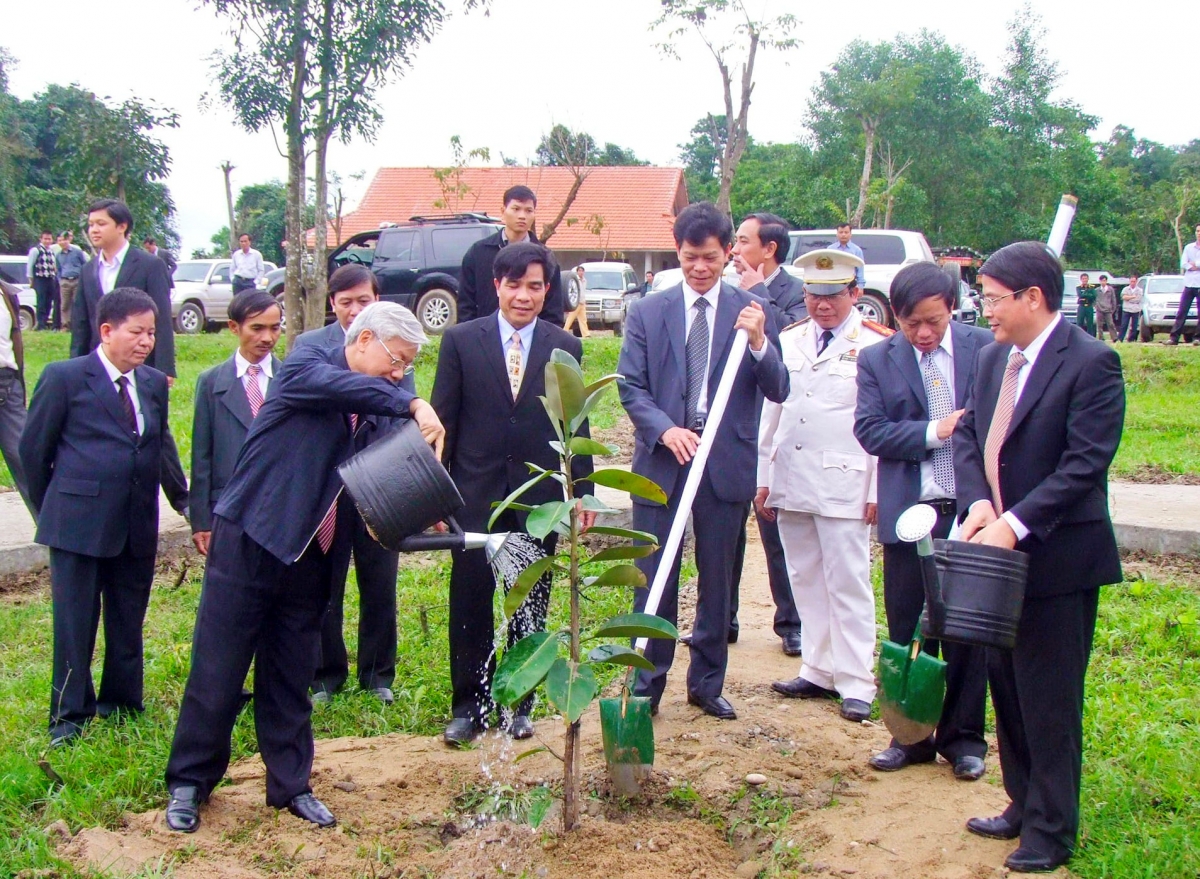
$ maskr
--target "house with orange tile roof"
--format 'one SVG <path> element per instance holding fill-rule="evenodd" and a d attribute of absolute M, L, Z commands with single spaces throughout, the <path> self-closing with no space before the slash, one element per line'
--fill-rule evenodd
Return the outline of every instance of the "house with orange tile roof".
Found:
<path fill-rule="evenodd" d="M 689 204 L 682 168 L 643 166 L 599 166 L 590 168 L 571 207 L 547 243 L 565 270 L 581 262 L 606 259 L 630 263 L 639 273 L 679 266 L 671 231 L 676 214 Z M 538 194 L 537 231 L 540 238 L 544 226 L 557 216 L 575 179 L 570 168 L 505 166 L 452 169 L 380 167 L 355 210 L 342 217 L 340 239 L 414 217 L 472 212 L 499 217 L 504 190 L 522 183 Z M 331 250 L 338 242 L 332 223 L 328 229 Z"/>

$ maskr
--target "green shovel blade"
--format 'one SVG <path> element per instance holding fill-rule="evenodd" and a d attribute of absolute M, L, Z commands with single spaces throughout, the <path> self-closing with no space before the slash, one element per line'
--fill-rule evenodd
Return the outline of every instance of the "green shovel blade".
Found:
<path fill-rule="evenodd" d="M 626 699 L 618 698 L 603 698 L 599 700 L 603 745 L 608 772 L 616 792 L 622 796 L 633 796 L 639 794 L 641 782 L 648 776 L 654 762 L 654 737 L 651 712 L 651 700 L 647 697 L 630 697 Z"/>
<path fill-rule="evenodd" d="M 884 641 L 881 647 L 878 667 L 881 715 L 888 729 L 900 744 L 913 744 L 923 739 L 935 730 L 941 715 L 945 694 L 946 663 L 930 654 L 918 651 L 913 659 L 913 645 Z"/>

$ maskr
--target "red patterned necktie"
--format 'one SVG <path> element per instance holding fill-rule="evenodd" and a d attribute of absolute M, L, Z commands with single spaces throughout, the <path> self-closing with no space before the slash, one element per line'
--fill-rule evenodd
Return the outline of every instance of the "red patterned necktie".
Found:
<path fill-rule="evenodd" d="M 338 497 L 336 495 L 331 505 L 318 527 L 316 535 L 317 542 L 323 553 L 328 553 L 332 545 L 336 527 Z M 357 427 L 358 419 L 356 414 L 350 414 L 351 435 L 355 433 Z"/>
<path fill-rule="evenodd" d="M 992 493 L 994 510 L 998 516 L 1004 511 L 1000 489 L 999 458 L 1000 450 L 1007 435 L 1015 407 L 1018 373 L 1027 361 L 1024 355 L 1014 348 L 1011 352 L 1003 377 L 999 395 L 985 443 L 984 456 L 986 478 Z"/>
<path fill-rule="evenodd" d="M 247 369 L 248 379 L 244 385 L 252 416 L 256 417 L 264 401 L 264 397 L 261 388 L 258 377 L 262 370 L 258 364 L 250 364 Z"/>

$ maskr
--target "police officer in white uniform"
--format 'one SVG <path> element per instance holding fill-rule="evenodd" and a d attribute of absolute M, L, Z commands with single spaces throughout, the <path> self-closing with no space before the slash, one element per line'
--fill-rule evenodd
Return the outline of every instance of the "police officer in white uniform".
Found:
<path fill-rule="evenodd" d="M 861 293 L 856 284 L 856 270 L 864 264 L 856 255 L 836 250 L 816 250 L 802 256 L 794 262 L 805 270 L 805 296 L 809 317 L 780 333 L 783 358 L 790 374 L 791 392 L 784 404 L 765 402 L 760 422 L 757 506 L 777 516 L 795 601 L 802 624 L 802 664 L 798 678 L 772 683 L 773 689 L 786 696 L 805 698 L 842 698 L 841 716 L 855 722 L 867 719 L 876 690 L 872 666 L 875 637 L 875 610 L 870 578 L 869 538 L 875 518 L 875 459 L 864 451 L 853 434 L 857 387 L 857 354 L 865 347 L 884 340 L 892 331 L 862 318 L 855 305 Z"/>

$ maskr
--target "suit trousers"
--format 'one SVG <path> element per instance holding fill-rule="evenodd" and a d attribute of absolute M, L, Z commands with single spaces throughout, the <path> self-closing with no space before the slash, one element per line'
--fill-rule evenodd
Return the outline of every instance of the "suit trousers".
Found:
<path fill-rule="evenodd" d="M 309 781 L 314 752 L 308 691 L 318 659 L 321 621 L 327 605 L 332 559 L 321 551 L 314 539 L 299 561 L 286 565 L 242 532 L 239 526 L 218 516 L 214 520 L 209 555 L 193 639 L 191 665 L 166 771 L 167 789 L 194 784 L 205 800 L 222 778 L 229 764 L 232 732 L 241 704 L 242 684 L 254 659 L 254 718 L 259 750 L 266 769 L 266 803 L 280 809 L 296 796 L 310 791 Z"/>
<path fill-rule="evenodd" d="M 495 706 L 491 696 L 491 684 L 496 664 L 496 639 L 493 609 L 496 580 L 483 549 L 453 551 L 449 590 L 449 628 L 450 670 L 452 689 L 452 713 L 455 718 L 471 718 L 484 727 Z M 527 635 L 544 630 L 551 592 L 551 578 L 548 574 L 539 580 L 507 626 L 506 647 L 511 647 Z M 497 532 L 523 530 L 514 511 L 508 510 L 498 519 L 493 530 Z M 552 534 L 541 543 L 547 555 L 554 552 L 558 535 Z M 529 714 L 533 704 L 532 695 L 515 708 L 517 714 Z"/>
<path fill-rule="evenodd" d="M 40 330 L 51 329 L 57 330 L 62 329 L 60 289 L 58 279 L 54 277 L 35 277 L 30 280 L 36 295 L 36 328 Z"/>
<path fill-rule="evenodd" d="M 799 676 L 812 683 L 836 691 L 845 699 L 857 699 L 868 703 L 874 700 L 876 688 L 872 667 L 875 642 L 875 604 L 870 581 L 869 526 L 861 519 L 844 519 L 778 509 L 777 519 L 785 553 L 796 606 L 800 615 L 803 659 Z"/>
<path fill-rule="evenodd" d="M 924 652 L 943 658 L 947 664 L 946 691 L 941 718 L 934 735 L 913 745 L 901 745 L 893 740 L 889 746 L 900 748 L 914 760 L 930 760 L 938 753 L 952 763 L 957 758 L 967 756 L 985 757 L 988 750 L 984 735 L 987 672 L 986 649 L 971 645 L 927 639 L 924 643 Z M 884 600 L 890 640 L 899 644 L 910 643 L 925 603 L 925 596 L 920 562 L 915 544 L 898 542 L 883 544 L 883 566 Z M 954 515 L 939 515 L 933 534 L 934 538 L 946 538 L 953 523 Z"/>
<path fill-rule="evenodd" d="M 1170 332 L 1170 338 L 1177 343 L 1184 332 L 1186 324 L 1193 302 L 1200 299 L 1200 288 L 1194 287 L 1184 287 L 1177 312 L 1175 321 Z M 1198 315 L 1200 315 L 1200 302 L 1197 306 Z"/>
<path fill-rule="evenodd" d="M 1086 672 L 1097 618 L 1099 589 L 1046 597 L 1026 597 L 1012 651 L 987 649 L 988 679 L 994 707 L 1003 783 L 1011 801 L 1003 817 L 1021 827 L 1021 844 L 1055 858 L 1072 854 L 1078 837 L 1082 747 L 1082 718 Z"/>
<path fill-rule="evenodd" d="M 764 518 L 755 509 L 755 516 L 761 541 L 767 561 L 768 581 L 775 608 L 773 627 L 775 634 L 782 638 L 790 634 L 799 634 L 801 627 L 788 576 L 783 547 L 779 537 L 777 520 Z M 739 596 L 746 546 L 746 532 L 744 528 L 738 542 L 731 596 L 730 624 L 729 631 L 731 636 L 736 636 L 739 630 L 738 614 L 740 602 Z"/>
<path fill-rule="evenodd" d="M 359 597 L 357 672 L 359 686 L 364 690 L 393 686 L 395 675 L 397 644 L 397 605 L 396 588 L 399 554 L 384 548 L 371 537 L 362 518 L 348 497 L 340 500 L 338 528 L 346 528 L 350 532 Z M 343 636 L 344 598 L 350 558 L 347 552 L 332 565 L 329 605 L 322 624 L 320 658 L 312 688 L 334 693 L 344 685 L 348 677 L 348 656 Z"/>
<path fill-rule="evenodd" d="M 52 737 L 75 733 L 98 713 L 101 717 L 120 712 L 139 712 L 143 711 L 143 626 L 156 564 L 154 556 L 136 557 L 127 548 L 111 559 L 88 556 L 54 548 L 49 549 L 53 616 L 53 663 L 49 729 Z M 105 646 L 99 698 L 94 689 L 91 668 L 99 622 L 103 612 Z"/>
<path fill-rule="evenodd" d="M 707 471 L 702 478 L 691 510 L 698 572 L 697 601 L 690 648 L 690 664 L 687 676 L 687 691 L 696 697 L 711 699 L 722 694 L 728 655 L 727 637 L 730 618 L 730 600 L 739 535 L 743 533 L 748 511 L 745 501 L 729 502 L 716 497 Z M 690 467 L 680 472 L 668 504 L 664 506 L 633 503 L 632 527 L 655 534 L 661 546 L 665 545 Z M 655 706 L 660 702 L 675 654 L 676 642 L 666 639 L 650 639 L 645 656 L 655 664 L 655 673 L 638 672 L 635 694 L 650 697 Z M 672 566 L 657 614 L 673 623 L 678 623 L 678 586 L 681 551 L 671 562 Z M 639 612 L 644 610 L 657 567 L 663 561 L 659 552 L 635 562 L 647 577 L 647 586 L 635 590 L 634 610 Z"/>
<path fill-rule="evenodd" d="M 24 385 L 17 371 L 6 367 L 0 367 L 0 454 L 7 465 L 15 486 L 35 521 L 37 516 L 30 500 L 26 472 L 19 456 L 19 442 L 24 429 L 27 415 Z"/>

